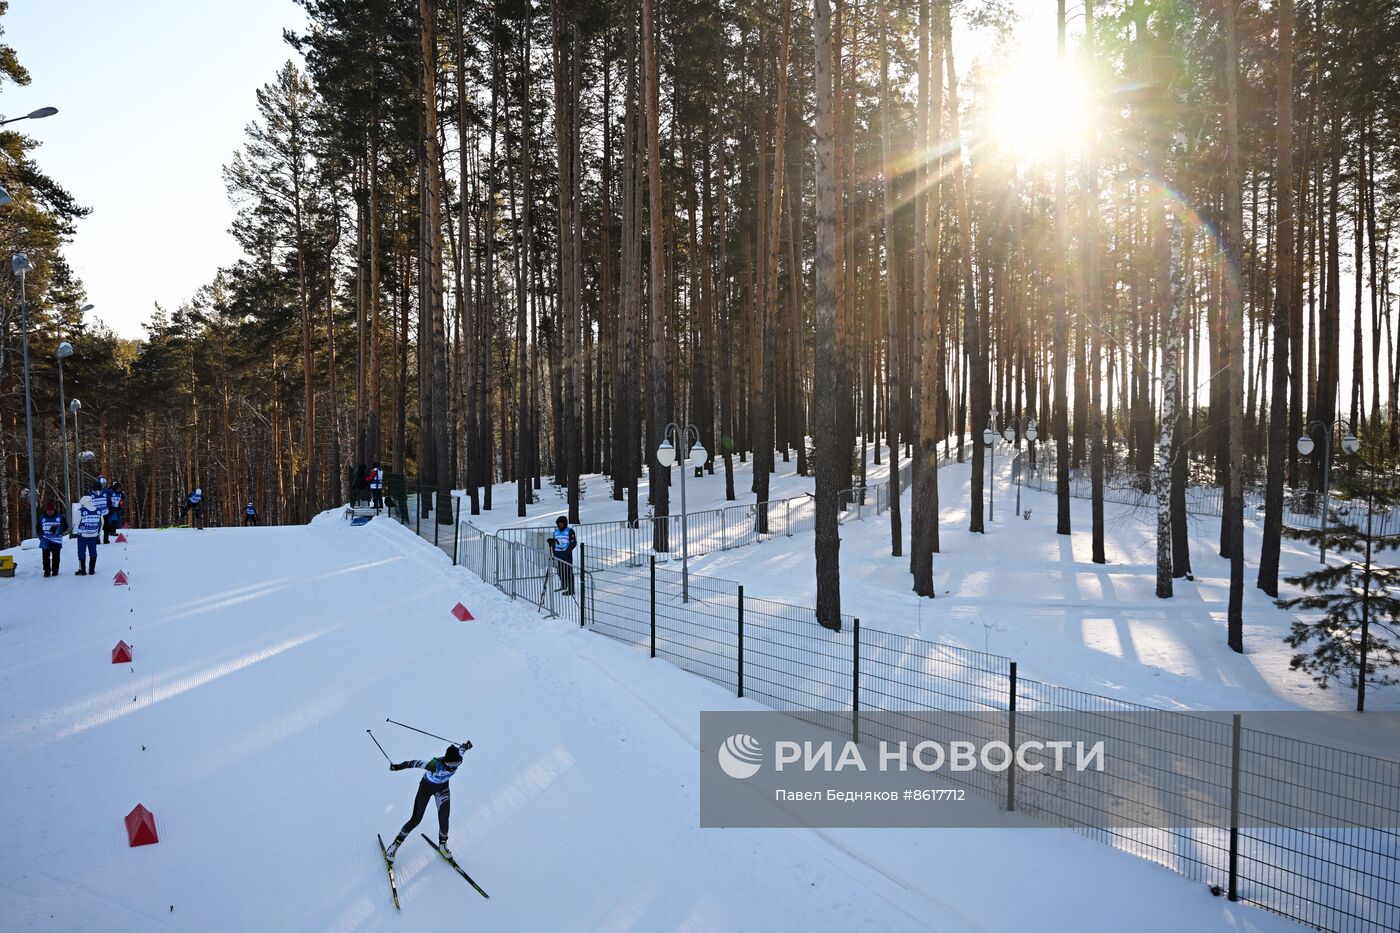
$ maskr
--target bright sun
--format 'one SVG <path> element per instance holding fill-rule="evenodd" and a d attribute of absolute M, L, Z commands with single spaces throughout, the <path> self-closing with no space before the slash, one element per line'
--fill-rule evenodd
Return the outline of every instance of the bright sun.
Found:
<path fill-rule="evenodd" d="M 1059 144 L 1074 147 L 1079 140 L 1087 116 L 1089 87 L 1085 75 L 1071 63 L 1060 64 L 1055 58 L 1029 58 L 1021 57 L 993 84 L 989 129 L 997 145 L 1006 151 L 1022 158 L 1035 158 L 1052 155 Z"/>

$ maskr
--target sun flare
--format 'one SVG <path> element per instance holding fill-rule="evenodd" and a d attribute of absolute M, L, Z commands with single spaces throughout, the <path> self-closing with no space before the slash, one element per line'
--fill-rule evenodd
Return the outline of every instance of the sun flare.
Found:
<path fill-rule="evenodd" d="M 1020 157 L 1033 158 L 1051 155 L 1059 145 L 1072 146 L 1079 140 L 1088 117 L 1090 88 L 1086 75 L 1071 63 L 1060 64 L 1055 58 L 1041 59 L 1022 57 L 1011 64 L 993 85 L 989 122 L 991 136 L 999 147 Z"/>

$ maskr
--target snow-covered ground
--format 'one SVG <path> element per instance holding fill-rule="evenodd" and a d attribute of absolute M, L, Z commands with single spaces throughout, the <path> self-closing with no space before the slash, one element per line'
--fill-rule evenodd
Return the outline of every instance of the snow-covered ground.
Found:
<path fill-rule="evenodd" d="M 1219 519 L 1191 516 L 1193 581 L 1177 580 L 1171 601 L 1155 597 L 1155 513 L 1107 502 L 1105 510 L 1106 565 L 1091 563 L 1090 502 L 1072 498 L 1072 537 L 1056 535 L 1055 495 L 1021 487 L 1021 519 L 1007 456 L 996 459 L 995 519 L 984 536 L 967 532 L 970 464 L 948 463 L 940 469 L 940 552 L 934 557 L 936 600 L 915 598 L 906 557 L 892 557 L 888 516 L 873 516 L 841 525 L 842 609 L 868 626 L 1003 655 L 1020 662 L 1021 675 L 1164 709 L 1354 709 L 1355 695 L 1345 688 L 1318 689 L 1309 678 L 1288 668 L 1293 650 L 1282 641 L 1293 619 L 1254 586 L 1262 518 L 1246 514 L 1245 656 L 1226 646 L 1229 563 L 1218 556 Z M 692 558 L 692 571 L 744 583 L 749 593 L 806 606 L 815 605 L 815 566 L 811 533 Z M 483 529 L 546 524 L 567 507 L 561 490 L 546 484 L 527 518 L 517 519 L 513 485 L 494 488 L 494 510 L 466 518 Z M 587 476 L 581 516 L 587 522 L 625 519 L 625 503 L 612 501 L 607 477 Z M 688 506 L 695 511 L 725 506 L 724 481 L 719 466 L 715 475 L 687 479 Z M 796 462 L 778 465 L 772 484 L 773 499 L 813 491 L 812 479 L 796 475 Z M 1315 568 L 1317 552 L 1302 543 L 1284 540 L 1281 577 Z M 1368 689 L 1369 710 L 1400 710 L 1400 688 Z M 750 464 L 735 460 L 736 502 L 752 503 Z M 888 460 L 869 469 L 870 483 L 887 480 Z M 909 498 L 905 493 L 903 554 L 909 554 Z"/>
<path fill-rule="evenodd" d="M 699 710 L 752 708 L 720 688 L 614 641 L 555 622 L 499 595 L 405 529 L 383 519 L 355 529 L 329 514 L 308 527 L 132 531 L 130 544 L 102 547 L 97 579 L 63 577 L 41 579 L 36 552 L 17 552 L 19 575 L 0 582 L 0 741 L 6 833 L 0 839 L 0 929 L 81 931 L 366 930 L 427 926 L 488 930 L 815 930 L 1296 931 L 1294 923 L 1220 898 L 1168 871 L 1063 830 L 700 830 L 696 784 Z M 435 755 L 442 744 L 383 722 L 388 716 L 476 744 L 454 782 L 452 848 L 492 898 L 483 901 L 414 835 L 399 857 L 402 916 L 395 914 L 373 834 L 391 835 L 407 814 L 417 776 L 391 772 L 364 730 L 370 728 L 396 759 Z M 154 811 L 161 843 L 129 849 L 121 819 L 138 801 Z M 112 665 L 108 653 L 119 638 L 134 644 L 134 663 Z M 460 599 L 477 620 L 458 624 L 447 611 Z M 749 551 L 769 562 L 786 549 L 767 543 Z M 129 588 L 111 585 L 118 567 L 131 575 Z M 878 525 L 847 529 L 849 544 Z"/>

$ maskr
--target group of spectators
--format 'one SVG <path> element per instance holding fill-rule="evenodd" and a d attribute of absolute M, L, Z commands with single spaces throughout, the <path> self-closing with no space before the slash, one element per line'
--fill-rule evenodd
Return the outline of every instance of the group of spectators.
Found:
<path fill-rule="evenodd" d="M 77 538 L 78 556 L 77 576 L 89 576 L 95 573 L 99 536 L 103 544 L 110 543 L 113 535 L 118 534 L 122 526 L 125 495 L 120 482 L 108 484 L 105 476 L 99 476 L 94 483 L 92 490 L 79 501 L 76 527 L 71 529 L 68 515 L 60 512 L 52 500 L 45 501 L 35 532 L 40 541 L 44 574 L 46 578 L 58 575 L 64 539 L 69 536 Z"/>
<path fill-rule="evenodd" d="M 35 530 L 40 546 L 44 578 L 59 575 L 63 544 L 66 538 L 76 538 L 78 550 L 78 576 L 89 576 L 95 573 L 98 543 L 108 544 L 124 525 L 125 494 L 121 482 L 108 483 L 106 476 L 98 476 L 90 492 L 79 500 L 74 522 L 51 499 L 45 502 Z M 196 487 L 185 499 L 183 510 L 190 528 L 203 529 L 205 497 L 202 488 Z M 258 522 L 258 512 L 251 498 L 243 508 L 243 526 L 255 526 Z"/>

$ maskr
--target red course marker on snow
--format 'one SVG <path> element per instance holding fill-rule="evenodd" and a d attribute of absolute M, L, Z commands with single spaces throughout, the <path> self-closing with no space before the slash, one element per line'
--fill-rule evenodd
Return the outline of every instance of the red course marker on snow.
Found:
<path fill-rule="evenodd" d="M 124 640 L 120 640 L 112 650 L 112 664 L 132 662 L 132 648 Z"/>
<path fill-rule="evenodd" d="M 470 621 L 474 619 L 472 615 L 462 603 L 458 602 L 451 611 L 452 615 L 460 621 Z"/>
<path fill-rule="evenodd" d="M 133 847 L 157 843 L 159 840 L 155 825 L 153 813 L 139 803 L 124 819 L 129 839 L 129 846 Z"/>
<path fill-rule="evenodd" d="M 116 543 L 127 543 L 128 540 L 124 534 L 119 532 L 118 537 L 117 535 Z"/>
<path fill-rule="evenodd" d="M 129 580 L 124 571 L 119 570 L 114 577 L 113 585 L 129 585 Z"/>

